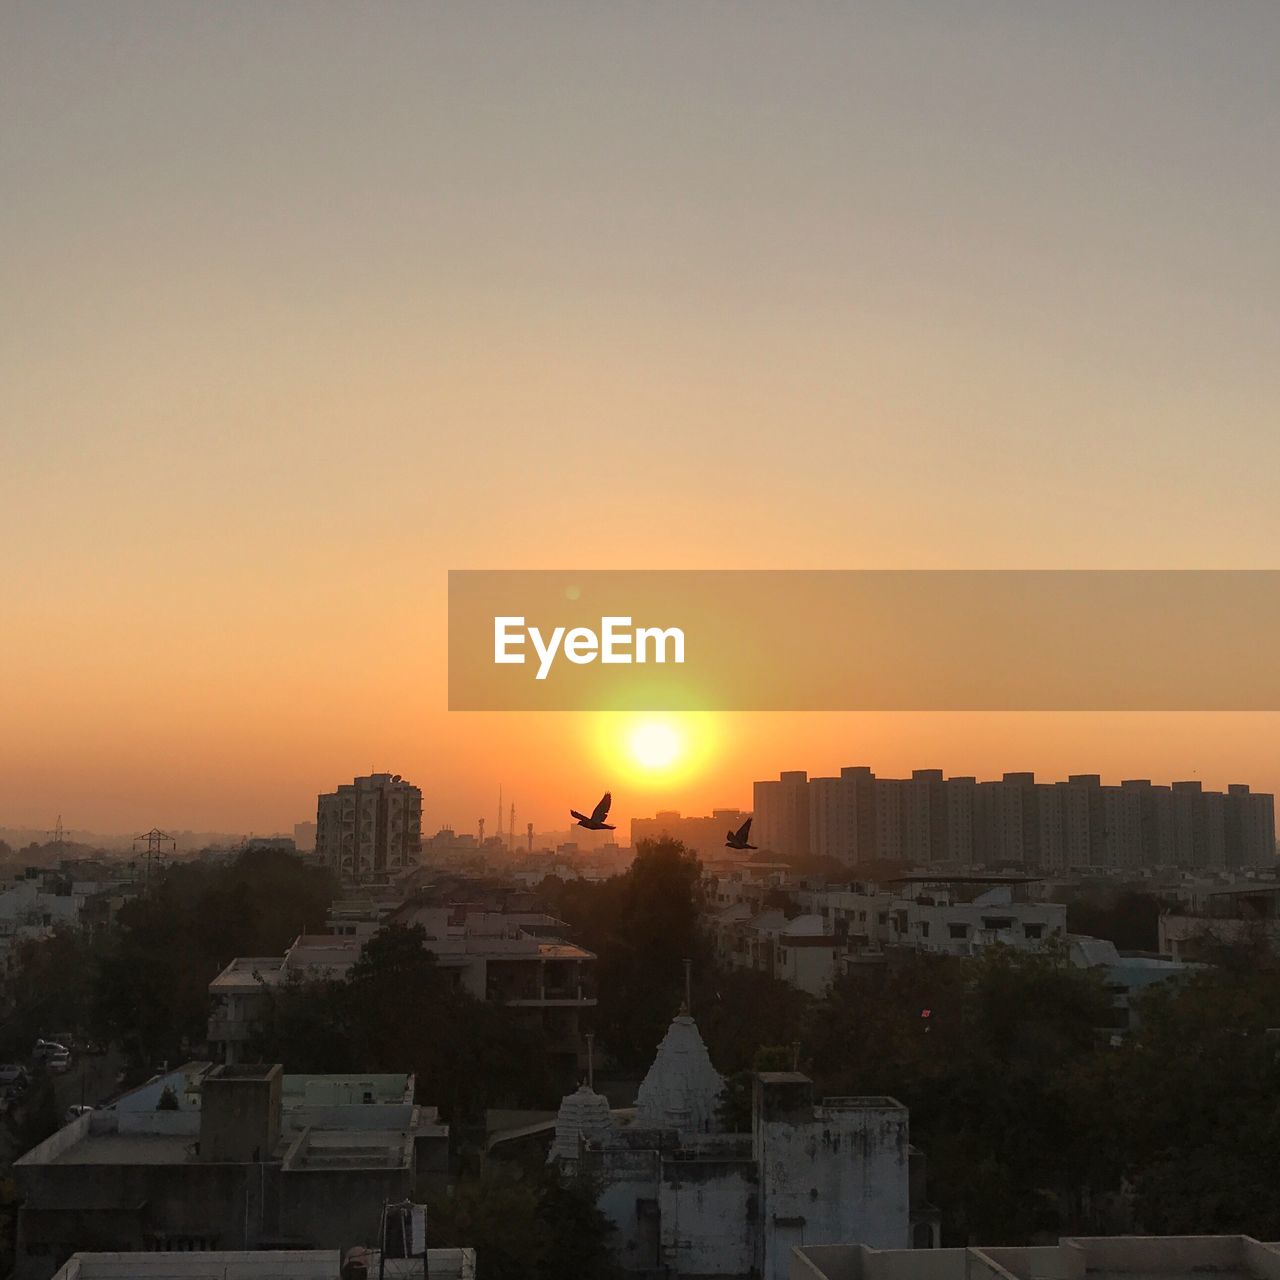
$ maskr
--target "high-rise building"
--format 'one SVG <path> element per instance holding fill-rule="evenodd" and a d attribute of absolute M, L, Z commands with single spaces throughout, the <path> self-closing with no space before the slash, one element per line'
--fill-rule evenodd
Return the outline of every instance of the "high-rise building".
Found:
<path fill-rule="evenodd" d="M 754 782 L 753 795 L 754 808 L 753 843 L 784 856 L 806 856 L 809 851 L 809 821 L 810 815 L 809 784 L 806 771 L 781 772 L 779 779 Z"/>
<path fill-rule="evenodd" d="M 421 833 L 422 790 L 396 775 L 382 773 L 362 777 L 318 797 L 315 850 L 344 882 L 377 882 L 418 864 L 422 848 Z"/>
<path fill-rule="evenodd" d="M 808 778 L 806 772 L 783 772 L 777 781 L 755 782 L 755 844 L 780 856 L 827 856 L 852 866 L 881 859 L 908 864 L 1021 868 L 1031 871 L 1065 871 L 1072 868 L 1135 870 L 1146 867 L 1229 869 L 1275 862 L 1274 798 L 1233 783 L 1225 793 L 1205 790 L 1198 781 L 1183 781 L 1161 787 L 1141 778 L 1105 786 L 1098 774 L 1075 774 L 1064 781 L 1041 783 L 1029 772 L 1006 773 L 999 780 L 979 782 L 972 777 L 945 778 L 940 770 L 915 770 L 908 779 L 879 778 L 866 766 L 842 768 L 838 777 Z"/>

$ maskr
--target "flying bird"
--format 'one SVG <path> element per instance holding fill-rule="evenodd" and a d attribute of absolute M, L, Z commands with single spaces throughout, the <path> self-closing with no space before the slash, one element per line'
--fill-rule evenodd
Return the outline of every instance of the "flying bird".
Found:
<path fill-rule="evenodd" d="M 753 850 L 758 848 L 748 842 L 749 834 L 753 819 L 749 817 L 736 832 L 732 831 L 727 832 L 726 847 L 732 849 L 742 851 Z"/>
<path fill-rule="evenodd" d="M 569 811 L 572 817 L 577 820 L 577 825 L 590 830 L 615 830 L 614 826 L 603 821 L 608 815 L 611 804 L 611 793 L 606 792 L 589 817 L 572 809 Z"/>

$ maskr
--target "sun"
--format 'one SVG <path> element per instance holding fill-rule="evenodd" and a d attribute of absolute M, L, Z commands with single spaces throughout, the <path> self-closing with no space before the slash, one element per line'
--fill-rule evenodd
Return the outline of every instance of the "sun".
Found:
<path fill-rule="evenodd" d="M 596 717 L 593 732 L 600 757 L 611 776 L 619 779 L 619 785 L 646 791 L 662 791 L 672 786 L 687 784 L 705 771 L 713 757 L 717 736 L 713 717 L 708 713 L 603 713 Z"/>
<path fill-rule="evenodd" d="M 627 740 L 627 748 L 633 762 L 644 769 L 654 771 L 670 769 L 680 760 L 687 746 L 679 730 L 673 723 L 662 720 L 647 720 L 639 723 L 631 731 Z"/>

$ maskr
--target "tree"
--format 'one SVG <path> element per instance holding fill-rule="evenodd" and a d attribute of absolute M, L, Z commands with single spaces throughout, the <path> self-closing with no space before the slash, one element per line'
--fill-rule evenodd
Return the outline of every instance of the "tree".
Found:
<path fill-rule="evenodd" d="M 450 1191 L 428 1198 L 429 1242 L 434 1246 L 470 1246 L 476 1248 L 477 1280 L 612 1280 L 621 1275 L 607 1248 L 612 1225 L 596 1206 L 593 1188 L 550 1168 L 533 1178 L 525 1178 L 503 1165 L 489 1166 L 479 1177 L 460 1179 Z"/>
<path fill-rule="evenodd" d="M 710 950 L 700 922 L 703 899 L 700 862 L 695 854 L 678 841 L 667 839 L 641 842 L 629 870 L 597 886 L 581 882 L 548 882 L 542 889 L 548 908 L 568 922 L 583 945 L 597 954 L 598 1005 L 595 1020 L 603 1045 L 624 1065 L 635 1067 L 647 1063 L 683 997 L 683 961 L 690 958 L 698 972 L 709 964 Z"/>

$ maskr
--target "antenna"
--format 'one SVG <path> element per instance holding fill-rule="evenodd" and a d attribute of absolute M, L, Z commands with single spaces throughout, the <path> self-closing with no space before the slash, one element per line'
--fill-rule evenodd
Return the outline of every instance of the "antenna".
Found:
<path fill-rule="evenodd" d="M 516 811 L 514 802 L 510 805 L 509 824 L 508 847 L 510 852 L 514 853 L 515 843 L 515 815 Z"/>
<path fill-rule="evenodd" d="M 55 829 L 46 834 L 52 836 L 59 861 L 61 861 L 64 854 L 64 829 L 60 813 L 56 821 Z"/>
<path fill-rule="evenodd" d="M 684 970 L 685 990 L 683 1007 L 681 1012 L 686 1015 L 691 1014 L 691 991 L 692 959 L 686 957 L 683 961 Z"/>

